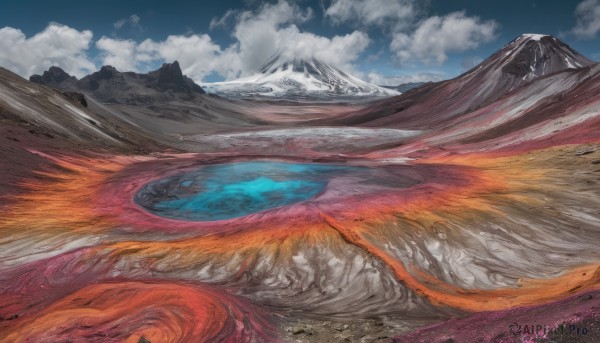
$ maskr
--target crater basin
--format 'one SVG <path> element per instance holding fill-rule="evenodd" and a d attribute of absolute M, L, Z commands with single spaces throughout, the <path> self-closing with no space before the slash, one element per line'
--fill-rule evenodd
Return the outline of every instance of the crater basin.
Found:
<path fill-rule="evenodd" d="M 197 169 L 155 181 L 144 186 L 135 195 L 135 202 L 153 214 L 172 219 L 192 221 L 211 221 L 231 219 L 312 199 L 324 191 L 329 181 L 335 177 L 368 171 L 367 167 L 321 164 L 292 163 L 265 161 L 253 161 L 201 166 Z"/>

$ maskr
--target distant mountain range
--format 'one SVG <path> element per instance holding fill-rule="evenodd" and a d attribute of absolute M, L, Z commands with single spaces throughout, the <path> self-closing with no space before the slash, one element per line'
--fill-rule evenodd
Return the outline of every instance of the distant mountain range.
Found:
<path fill-rule="evenodd" d="M 231 81 L 202 84 L 208 92 L 228 97 L 254 97 L 313 98 L 378 97 L 398 95 L 398 91 L 370 84 L 340 70 L 314 57 L 306 58 L 287 57 L 281 52 L 271 57 L 259 70 L 255 75 Z"/>

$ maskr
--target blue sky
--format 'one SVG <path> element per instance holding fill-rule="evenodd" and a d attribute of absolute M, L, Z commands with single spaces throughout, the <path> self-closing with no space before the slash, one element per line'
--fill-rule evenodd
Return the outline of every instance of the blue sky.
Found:
<path fill-rule="evenodd" d="M 541 33 L 555 35 L 594 61 L 600 59 L 600 0 L 522 0 L 518 1 L 434 0 L 288 0 L 259 1 L 253 0 L 225 1 L 161 1 L 145 0 L 123 1 L 20 1 L 0 4 L 0 64 L 26 77 L 31 73 L 38 73 L 55 63 L 78 77 L 108 62 L 123 70 L 147 71 L 174 59 L 179 60 L 185 72 L 198 81 L 215 81 L 249 75 L 275 50 L 286 49 L 292 54 L 314 54 L 323 59 L 372 82 L 392 84 L 401 82 L 454 77 L 470 66 L 482 60 L 522 33 Z"/>

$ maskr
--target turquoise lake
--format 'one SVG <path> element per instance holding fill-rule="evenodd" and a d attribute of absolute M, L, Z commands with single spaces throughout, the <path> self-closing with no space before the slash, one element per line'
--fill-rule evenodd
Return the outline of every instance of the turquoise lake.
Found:
<path fill-rule="evenodd" d="M 263 161 L 255 161 L 203 166 L 195 170 L 152 182 L 140 189 L 135 197 L 135 202 L 152 213 L 166 218 L 193 221 L 211 221 L 231 219 L 312 199 L 324 191 L 330 179 L 336 176 L 368 170 L 368 168 L 337 165 L 277 162 Z"/>

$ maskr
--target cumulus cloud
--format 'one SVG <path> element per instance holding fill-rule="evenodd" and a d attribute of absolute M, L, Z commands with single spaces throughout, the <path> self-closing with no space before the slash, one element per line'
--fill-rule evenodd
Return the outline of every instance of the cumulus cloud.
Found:
<path fill-rule="evenodd" d="M 200 81 L 207 75 L 213 72 L 215 63 L 218 59 L 221 52 L 220 47 L 212 41 L 211 37 L 206 34 L 195 34 L 186 36 L 176 35 L 168 36 L 166 40 L 158 42 L 147 39 L 138 46 L 138 62 L 144 63 L 155 60 L 171 62 L 176 60 L 180 63 L 183 73 L 195 80 Z"/>
<path fill-rule="evenodd" d="M 171 62 L 178 59 L 185 74 L 196 80 L 202 80 L 205 76 L 213 71 L 214 64 L 220 52 L 220 47 L 212 41 L 208 35 L 204 34 L 200 35 L 170 35 L 163 41 L 155 41 L 151 39 L 147 39 L 140 43 L 130 40 L 115 39 L 104 36 L 96 42 L 96 46 L 100 51 L 101 64 L 110 65 L 122 71 L 148 71 L 146 66 L 162 62 Z"/>
<path fill-rule="evenodd" d="M 302 9 L 297 5 L 281 0 L 277 3 L 264 5 L 257 11 L 247 11 L 240 13 L 233 34 L 237 41 L 236 45 L 230 47 L 227 53 L 237 55 L 240 76 L 244 76 L 253 73 L 270 57 L 276 53 L 281 53 L 287 58 L 297 57 L 302 58 L 314 56 L 324 61 L 343 69 L 351 68 L 351 64 L 364 50 L 370 42 L 368 35 L 358 30 L 345 35 L 338 35 L 330 38 L 299 30 L 298 24 L 309 20 L 314 16 L 311 8 Z"/>
<path fill-rule="evenodd" d="M 435 64 L 441 64 L 447 60 L 447 52 L 462 52 L 476 48 L 483 43 L 489 42 L 496 38 L 498 25 L 494 20 L 483 21 L 478 17 L 469 17 L 463 11 L 454 12 L 444 16 L 433 16 L 421 21 L 415 31 L 411 33 L 395 33 L 391 43 L 390 48 L 402 62 L 417 58 L 426 63 Z"/>
<path fill-rule="evenodd" d="M 396 86 L 407 83 L 422 82 L 435 82 L 444 80 L 448 78 L 447 74 L 442 73 L 432 72 L 420 72 L 409 74 L 403 75 L 387 76 L 376 72 L 372 72 L 368 74 L 367 79 L 370 83 L 382 86 Z"/>
<path fill-rule="evenodd" d="M 282 30 L 293 27 L 295 24 L 305 22 L 313 17 L 313 12 L 310 8 L 303 10 L 296 5 L 282 0 L 274 4 L 268 3 L 264 4 L 256 11 L 245 11 L 238 14 L 236 23 L 233 34 L 237 41 L 235 46 L 230 47 L 229 55 L 237 53 L 239 60 L 237 64 L 242 75 L 250 73 L 257 70 L 259 66 L 263 63 L 274 53 L 279 49 L 278 42 L 281 41 Z"/>
<path fill-rule="evenodd" d="M 331 4 L 325 11 L 325 15 L 335 23 L 349 22 L 366 25 L 391 26 L 397 29 L 404 27 L 411 23 L 418 13 L 414 0 L 333 0 Z"/>
<path fill-rule="evenodd" d="M 21 30 L 10 27 L 0 28 L 0 65 L 26 78 L 34 74 L 39 74 L 53 66 L 58 66 L 73 75 L 80 77 L 94 70 L 95 66 L 87 54 L 93 35 L 89 30 L 80 31 L 57 23 L 51 23 L 42 31 L 30 37 L 26 36 Z"/>
<path fill-rule="evenodd" d="M 302 9 L 296 4 L 281 0 L 273 4 L 265 4 L 256 11 L 245 11 L 238 14 L 233 34 L 238 42 L 226 49 L 224 62 L 236 68 L 225 72 L 226 66 L 222 64 L 220 73 L 230 78 L 238 76 L 246 76 L 256 71 L 273 53 L 281 52 L 288 57 L 307 57 L 314 56 L 345 70 L 352 70 L 352 64 L 371 42 L 366 32 L 357 31 L 344 35 L 340 35 L 329 38 L 302 31 L 296 25 L 310 20 L 313 16 L 313 12 L 311 8 Z"/>
<path fill-rule="evenodd" d="M 443 16 L 426 16 L 428 1 L 406 0 L 332 0 L 329 6 L 325 8 L 325 16 L 335 24 L 344 23 L 362 26 L 378 27 L 391 35 L 390 51 L 397 56 L 400 62 L 415 60 L 429 64 L 441 64 L 447 60 L 449 52 L 462 52 L 476 48 L 481 44 L 495 39 L 498 25 L 494 20 L 482 21 L 479 17 L 466 15 L 464 11 L 451 13 Z"/>
<path fill-rule="evenodd" d="M 101 52 L 102 65 L 110 65 L 122 71 L 138 71 L 137 64 L 138 59 L 136 51 L 137 49 L 137 43 L 132 40 L 120 40 L 108 38 L 104 36 L 96 42 L 96 46 Z"/>
<path fill-rule="evenodd" d="M 579 38 L 584 39 L 594 39 L 600 30 L 600 0 L 585 0 L 577 5 L 575 12 L 576 22 L 576 26 L 572 29 L 572 33 Z"/>

